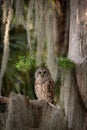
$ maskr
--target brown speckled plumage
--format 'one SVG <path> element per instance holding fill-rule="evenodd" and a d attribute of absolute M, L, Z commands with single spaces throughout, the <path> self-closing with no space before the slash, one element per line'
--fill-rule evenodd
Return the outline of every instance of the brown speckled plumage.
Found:
<path fill-rule="evenodd" d="M 53 104 L 55 104 L 54 99 L 54 82 L 51 77 L 51 74 L 49 70 L 46 66 L 42 66 L 38 67 L 38 68 L 35 73 L 35 93 L 39 101 L 40 100 L 47 100 L 45 101 Z"/>

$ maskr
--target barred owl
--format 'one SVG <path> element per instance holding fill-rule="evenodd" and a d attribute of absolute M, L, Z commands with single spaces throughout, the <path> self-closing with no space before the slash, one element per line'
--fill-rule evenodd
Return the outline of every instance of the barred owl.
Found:
<path fill-rule="evenodd" d="M 35 73 L 35 93 L 39 101 L 40 100 L 44 100 L 49 103 L 55 104 L 54 97 L 54 82 L 51 77 L 51 74 L 49 70 L 46 66 L 41 66 L 39 67 L 38 67 Z"/>

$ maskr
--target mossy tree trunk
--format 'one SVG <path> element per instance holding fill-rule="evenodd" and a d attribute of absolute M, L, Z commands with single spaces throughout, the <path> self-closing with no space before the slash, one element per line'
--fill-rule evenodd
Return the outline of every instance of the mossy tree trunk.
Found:
<path fill-rule="evenodd" d="M 63 73 L 62 76 L 61 93 L 60 101 L 62 105 L 62 107 L 64 107 L 66 118 L 67 116 L 68 124 L 68 128 L 71 130 L 87 130 L 87 1 L 85 0 L 73 0 L 71 1 L 70 2 L 70 29 L 69 40 L 69 44 L 68 57 L 72 60 L 73 60 L 76 65 L 75 70 L 65 71 L 61 72 Z"/>

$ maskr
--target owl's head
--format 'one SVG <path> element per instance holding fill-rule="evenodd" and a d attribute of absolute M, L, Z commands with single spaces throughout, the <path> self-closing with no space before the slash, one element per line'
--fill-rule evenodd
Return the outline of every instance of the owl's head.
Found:
<path fill-rule="evenodd" d="M 42 79 L 46 78 L 51 77 L 51 74 L 49 70 L 46 66 L 39 66 L 36 70 L 35 74 L 35 78 L 42 78 Z"/>

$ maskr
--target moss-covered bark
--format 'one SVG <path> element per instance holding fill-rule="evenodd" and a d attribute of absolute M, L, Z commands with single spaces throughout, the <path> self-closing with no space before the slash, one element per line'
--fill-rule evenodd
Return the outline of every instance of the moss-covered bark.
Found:
<path fill-rule="evenodd" d="M 86 0 L 82 1 L 83 0 L 74 0 L 70 1 L 70 25 L 69 42 L 68 56 L 76 65 L 75 70 L 73 71 L 67 71 L 62 74 L 63 75 L 61 87 L 61 98 L 62 107 L 64 108 L 65 114 L 67 118 L 68 122 L 68 128 L 74 130 L 87 130 L 87 68 L 86 70 L 87 63 L 86 59 L 87 55 L 87 43 L 86 45 L 87 37 L 87 29 L 86 31 L 87 25 L 87 16 L 85 15 L 87 2 Z"/>

